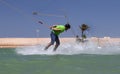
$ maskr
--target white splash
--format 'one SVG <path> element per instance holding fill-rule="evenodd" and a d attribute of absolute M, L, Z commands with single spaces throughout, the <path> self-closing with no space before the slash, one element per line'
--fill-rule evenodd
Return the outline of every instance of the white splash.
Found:
<path fill-rule="evenodd" d="M 114 44 L 112 45 L 105 44 L 107 45 L 102 47 L 97 45 L 97 43 L 94 43 L 90 41 L 89 42 L 81 43 L 78 44 L 74 42 L 70 43 L 64 43 L 60 45 L 56 51 L 53 51 L 53 46 L 51 46 L 48 50 L 44 50 L 45 45 L 27 46 L 29 47 L 16 48 L 16 52 L 17 54 L 28 55 L 54 55 L 58 54 L 63 55 L 68 55 L 83 54 L 93 54 L 108 55 L 113 55 L 120 54 L 120 48 L 117 43 L 115 46 Z"/>

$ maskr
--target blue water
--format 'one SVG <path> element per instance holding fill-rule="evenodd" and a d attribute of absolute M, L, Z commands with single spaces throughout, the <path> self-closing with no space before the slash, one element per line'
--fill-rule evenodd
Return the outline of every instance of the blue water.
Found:
<path fill-rule="evenodd" d="M 61 45 L 56 52 L 53 52 L 52 49 L 53 47 L 50 48 L 46 51 L 43 50 L 44 44 L 42 47 L 41 45 L 28 47 L 17 48 L 11 49 L 12 48 L 5 49 L 1 48 L 0 51 L 0 74 L 120 74 L 120 51 L 119 53 L 120 49 L 118 46 L 110 48 L 112 47 L 97 48 L 95 45 L 93 49 L 93 46 L 87 47 L 87 48 L 82 46 L 79 47 L 76 45 L 73 46 L 73 43 L 72 46 L 68 44 L 67 43 L 64 47 L 64 45 Z"/>

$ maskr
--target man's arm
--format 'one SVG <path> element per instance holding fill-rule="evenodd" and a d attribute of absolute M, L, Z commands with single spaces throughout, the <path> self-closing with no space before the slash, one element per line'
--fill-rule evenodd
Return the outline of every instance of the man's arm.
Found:
<path fill-rule="evenodd" d="M 51 30 L 58 31 L 62 31 L 60 29 L 56 28 L 56 25 L 54 25 L 50 27 Z"/>

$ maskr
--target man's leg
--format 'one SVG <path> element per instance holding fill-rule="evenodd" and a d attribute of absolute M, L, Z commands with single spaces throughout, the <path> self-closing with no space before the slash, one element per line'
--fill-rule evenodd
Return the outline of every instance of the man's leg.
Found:
<path fill-rule="evenodd" d="M 50 43 L 43 49 L 46 50 L 53 44 Z"/>
<path fill-rule="evenodd" d="M 56 51 L 57 47 L 58 49 L 59 44 L 56 44 L 53 50 L 54 51 Z"/>
<path fill-rule="evenodd" d="M 50 35 L 51 37 L 51 42 L 49 43 L 48 44 L 45 48 L 44 50 L 47 50 L 50 46 L 54 44 L 55 40 L 55 36 L 52 31 Z"/>
<path fill-rule="evenodd" d="M 56 40 L 55 38 L 56 44 L 53 50 L 53 51 L 57 51 L 56 50 L 60 44 L 60 41 L 58 36 L 56 36 Z"/>

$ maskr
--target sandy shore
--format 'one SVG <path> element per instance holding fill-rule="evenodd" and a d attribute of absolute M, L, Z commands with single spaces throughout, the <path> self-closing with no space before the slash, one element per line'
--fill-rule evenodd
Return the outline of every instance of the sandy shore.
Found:
<path fill-rule="evenodd" d="M 30 46 L 40 44 L 45 44 L 49 42 L 50 40 L 50 38 L 0 38 L 0 48 L 13 48 L 25 46 Z M 109 42 L 110 43 L 116 43 L 120 44 L 120 38 L 109 38 L 107 37 L 101 38 L 91 37 L 93 38 L 89 38 L 87 39 L 96 43 L 98 43 L 98 44 L 103 46 L 104 44 Z M 74 38 L 60 38 L 61 43 L 64 42 L 62 43 L 69 42 L 75 42 L 76 39 Z"/>
<path fill-rule="evenodd" d="M 50 38 L 0 38 L 0 48 L 13 48 L 25 46 L 29 46 L 41 44 L 47 44 L 50 40 Z M 74 38 L 60 38 L 61 42 L 68 42 L 74 40 Z"/>

